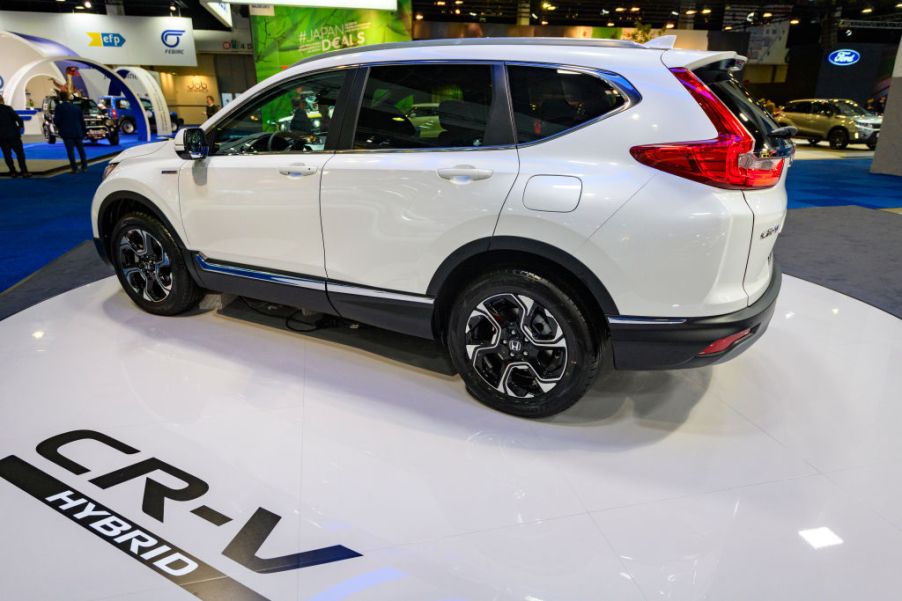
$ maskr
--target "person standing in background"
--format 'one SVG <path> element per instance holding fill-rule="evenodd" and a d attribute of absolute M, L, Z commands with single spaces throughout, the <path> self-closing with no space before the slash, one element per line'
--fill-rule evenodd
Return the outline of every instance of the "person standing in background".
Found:
<path fill-rule="evenodd" d="M 16 178 L 21 174 L 24 178 L 32 177 L 27 169 L 24 150 L 21 137 L 21 131 L 24 127 L 24 123 L 20 116 L 10 107 L 5 104 L 4 98 L 0 94 L 0 149 L 11 176 Z M 16 155 L 21 173 L 16 172 L 12 156 L 13 150 Z"/>
<path fill-rule="evenodd" d="M 78 173 L 74 155 L 74 148 L 78 150 L 81 162 L 81 172 L 87 172 L 87 164 L 83 141 L 86 131 L 86 127 L 82 107 L 71 102 L 69 94 L 65 92 L 60 92 L 60 101 L 56 108 L 53 119 L 59 137 L 63 139 L 72 173 Z"/>
<path fill-rule="evenodd" d="M 214 115 L 218 111 L 220 107 L 216 105 L 213 97 L 209 95 L 206 98 L 206 115 L 208 119 Z"/>

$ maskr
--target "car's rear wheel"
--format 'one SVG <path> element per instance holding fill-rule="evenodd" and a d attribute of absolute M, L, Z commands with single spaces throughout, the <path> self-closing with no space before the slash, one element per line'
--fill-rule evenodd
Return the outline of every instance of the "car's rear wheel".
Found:
<path fill-rule="evenodd" d="M 136 126 L 135 122 L 130 119 L 123 119 L 120 125 L 120 129 L 122 133 L 127 134 L 131 134 L 135 132 Z"/>
<path fill-rule="evenodd" d="M 828 138 L 831 148 L 836 149 L 843 149 L 847 147 L 849 142 L 849 136 L 847 131 L 840 128 L 838 128 L 831 131 Z"/>
<path fill-rule="evenodd" d="M 448 323 L 447 342 L 450 355 L 470 394 L 483 404 L 508 414 L 534 418 L 551 416 L 567 409 L 580 399 L 596 377 L 601 366 L 602 342 L 594 335 L 590 321 L 574 299 L 555 283 L 537 274 L 522 269 L 505 269 L 486 274 L 465 288 L 454 302 Z"/>
<path fill-rule="evenodd" d="M 175 315 L 194 308 L 202 297 L 202 291 L 194 281 L 188 270 L 179 248 L 171 232 L 156 217 L 143 213 L 131 213 L 124 216 L 115 226 L 111 239 L 111 255 L 117 276 L 123 288 L 130 298 L 145 311 L 160 315 Z"/>

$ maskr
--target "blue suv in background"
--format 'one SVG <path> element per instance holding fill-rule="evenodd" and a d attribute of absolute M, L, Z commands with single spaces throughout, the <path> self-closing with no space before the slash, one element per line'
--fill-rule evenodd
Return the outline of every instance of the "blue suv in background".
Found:
<path fill-rule="evenodd" d="M 128 99 L 123 96 L 100 96 L 98 100 L 98 104 L 102 103 L 106 108 L 108 114 L 118 125 L 120 131 L 125 134 L 135 133 L 138 116 L 136 109 L 132 107 Z M 147 115 L 152 132 L 157 132 L 154 112 L 150 100 L 146 98 L 140 98 L 141 102 Z M 170 117 L 173 133 L 183 124 L 183 120 L 179 119 L 176 112 L 170 110 Z"/>

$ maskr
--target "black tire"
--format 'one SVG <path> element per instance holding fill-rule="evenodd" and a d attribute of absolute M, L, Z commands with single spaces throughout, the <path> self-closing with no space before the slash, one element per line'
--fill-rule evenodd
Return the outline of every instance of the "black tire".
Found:
<path fill-rule="evenodd" d="M 56 142 L 56 136 L 52 135 L 49 135 L 47 139 L 48 143 L 51 144 L 55 144 Z"/>
<path fill-rule="evenodd" d="M 875 140 L 869 140 L 867 143 L 867 147 L 871 150 L 875 150 L 877 146 L 877 141 Z"/>
<path fill-rule="evenodd" d="M 120 128 L 121 132 L 127 134 L 131 134 L 135 132 L 136 126 L 135 122 L 130 119 L 123 119 L 120 123 Z"/>
<path fill-rule="evenodd" d="M 110 255 L 118 278 L 124 290 L 135 303 L 147 312 L 158 315 L 176 315 L 194 308 L 203 296 L 203 291 L 197 286 L 188 270 L 179 247 L 172 234 L 163 223 L 151 215 L 136 212 L 127 214 L 119 220 L 114 229 L 110 241 Z M 152 284 L 147 284 L 149 278 Z"/>
<path fill-rule="evenodd" d="M 120 142 L 119 132 L 114 132 L 109 134 L 108 134 L 107 138 L 111 146 L 118 146 Z"/>
<path fill-rule="evenodd" d="M 828 138 L 831 148 L 840 150 L 847 148 L 849 141 L 849 133 L 844 129 L 840 128 L 836 128 L 829 133 Z"/>
<path fill-rule="evenodd" d="M 815 138 L 808 138 L 807 140 L 809 144 L 813 146 L 817 146 L 819 144 L 820 140 L 821 139 Z"/>
<path fill-rule="evenodd" d="M 470 394 L 478 401 L 496 410 L 520 417 L 539 418 L 554 415 L 570 407 L 581 398 L 598 375 L 602 362 L 603 343 L 577 302 L 559 286 L 540 275 L 521 269 L 503 269 L 485 274 L 467 286 L 458 296 L 451 309 L 446 339 L 450 355 Z M 481 309 L 492 310 L 491 316 Z M 542 384 L 537 375 L 545 376 Z"/>

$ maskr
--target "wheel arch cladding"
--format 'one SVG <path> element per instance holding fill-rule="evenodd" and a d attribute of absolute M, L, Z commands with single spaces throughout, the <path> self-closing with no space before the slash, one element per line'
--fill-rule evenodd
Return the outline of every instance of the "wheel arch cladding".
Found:
<path fill-rule="evenodd" d="M 178 231 L 164 213 L 149 199 L 137 193 L 125 191 L 119 191 L 112 193 L 103 200 L 98 211 L 98 233 L 108 255 L 111 259 L 111 236 L 116 224 L 122 216 L 131 212 L 143 212 L 149 214 L 159 220 L 167 228 L 181 250 L 185 251 L 186 247 L 179 235 Z"/>
<path fill-rule="evenodd" d="M 580 261 L 568 253 L 543 242 L 511 236 L 500 236 L 472 241 L 452 253 L 439 267 L 429 283 L 426 294 L 435 298 L 435 309 L 433 315 L 433 329 L 438 340 L 444 338 L 450 306 L 459 290 L 475 277 L 493 269 L 517 267 L 530 270 L 549 279 L 573 295 L 596 332 L 601 333 L 606 326 L 605 315 L 619 315 L 618 310 L 611 296 L 599 278 Z"/>

